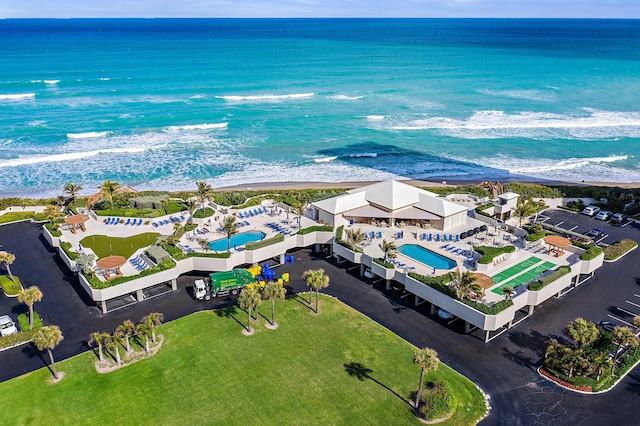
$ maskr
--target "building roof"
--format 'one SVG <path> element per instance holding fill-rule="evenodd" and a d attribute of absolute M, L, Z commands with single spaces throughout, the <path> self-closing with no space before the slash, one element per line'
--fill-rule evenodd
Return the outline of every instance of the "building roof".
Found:
<path fill-rule="evenodd" d="M 519 197 L 519 194 L 512 192 L 508 192 L 501 194 L 498 198 L 509 200 L 514 199 Z"/>
<path fill-rule="evenodd" d="M 369 205 L 369 204 L 365 198 L 365 193 L 351 194 L 346 194 L 330 198 L 312 203 L 313 206 L 335 215 L 340 213 Z"/>
<path fill-rule="evenodd" d="M 333 214 L 345 213 L 354 216 L 366 216 L 365 212 L 371 212 L 370 217 L 384 218 L 383 217 L 436 219 L 467 211 L 466 207 L 449 201 L 431 192 L 397 181 L 389 180 L 349 190 L 347 194 L 312 203 L 315 207 Z M 412 208 L 406 211 L 406 216 L 401 215 L 400 210 Z M 384 215 L 385 210 L 391 214 Z M 418 208 L 425 213 L 417 212 Z M 368 206 L 375 207 L 372 211 Z"/>

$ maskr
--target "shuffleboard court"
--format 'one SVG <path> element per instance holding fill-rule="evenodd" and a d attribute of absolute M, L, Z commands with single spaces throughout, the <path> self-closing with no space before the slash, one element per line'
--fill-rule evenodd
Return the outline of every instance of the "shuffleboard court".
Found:
<path fill-rule="evenodd" d="M 515 275 L 538 263 L 542 261 L 542 260 L 534 256 L 532 256 L 505 270 L 493 276 L 494 283 L 500 283 L 506 281 Z"/>
<path fill-rule="evenodd" d="M 493 289 L 492 292 L 501 295 L 503 295 L 502 288 L 506 286 L 514 288 L 532 281 L 546 271 L 555 267 L 555 264 L 547 261 L 530 269 L 523 273 L 509 280 L 503 284 L 498 287 Z"/>

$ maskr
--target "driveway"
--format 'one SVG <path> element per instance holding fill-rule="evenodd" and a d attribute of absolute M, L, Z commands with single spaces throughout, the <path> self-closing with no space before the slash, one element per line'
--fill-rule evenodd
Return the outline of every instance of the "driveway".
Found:
<path fill-rule="evenodd" d="M 552 337 L 565 340 L 563 330 L 567 322 L 581 316 L 594 321 L 606 318 L 612 307 L 621 306 L 636 292 L 640 294 L 636 281 L 640 250 L 636 250 L 615 264 L 607 264 L 597 272 L 595 277 L 560 299 L 552 299 L 537 309 L 532 317 L 487 344 L 475 337 L 463 333 L 460 321 L 451 324 L 428 313 L 428 304 L 413 307 L 413 297 L 401 298 L 397 293 L 384 291 L 383 285 L 358 276 L 359 267 L 348 269 L 348 264 L 337 265 L 323 254 L 313 255 L 306 249 L 295 252 L 295 263 L 280 266 L 278 272 L 289 272 L 293 278 L 291 292 L 306 291 L 306 286 L 299 278 L 305 269 L 324 268 L 331 279 L 329 287 L 323 291 L 338 298 L 417 346 L 435 348 L 441 360 L 471 379 L 491 396 L 492 412 L 482 425 L 602 425 L 606 424 L 629 425 L 637 424 L 635 409 L 640 399 L 640 370 L 636 369 L 611 392 L 597 396 L 585 396 L 563 390 L 541 378 L 535 371 L 542 357 L 545 341 Z M 182 276 L 177 291 L 104 315 L 85 299 L 75 280 L 41 238 L 39 228 L 31 223 L 21 224 L 0 227 L 0 245 L 17 256 L 13 269 L 17 275 L 27 278 L 27 285 L 38 284 L 44 293 L 43 301 L 35 305 L 47 322 L 61 326 L 65 339 L 54 352 L 59 360 L 87 350 L 86 341 L 89 333 L 96 330 L 110 330 L 128 318 L 136 321 L 149 312 L 156 311 L 163 312 L 167 321 L 196 311 L 232 304 L 228 298 L 207 302 L 194 301 L 190 294 L 190 286 L 196 276 Z M 36 351 L 27 346 L 0 352 L 0 381 L 43 366 L 44 362 Z M 8 305 L 14 313 L 24 308 L 2 296 L 0 307 L 3 313 Z"/>

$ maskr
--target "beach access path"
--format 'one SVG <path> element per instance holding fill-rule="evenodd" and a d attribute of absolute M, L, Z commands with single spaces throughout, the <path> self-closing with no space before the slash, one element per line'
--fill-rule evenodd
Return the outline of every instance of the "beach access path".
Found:
<path fill-rule="evenodd" d="M 324 268 L 332 282 L 323 292 L 338 298 L 417 346 L 435 348 L 441 360 L 476 382 L 491 398 L 492 411 L 481 425 L 599 425 L 608 424 L 631 425 L 636 423 L 635 409 L 640 391 L 640 372 L 637 368 L 612 391 L 601 395 L 582 395 L 567 391 L 543 379 L 535 372 L 544 352 L 544 342 L 550 338 L 566 340 L 563 330 L 567 322 L 580 316 L 592 321 L 602 320 L 613 307 L 622 305 L 637 289 L 635 265 L 640 261 L 640 250 L 635 250 L 618 262 L 604 265 L 594 278 L 561 299 L 552 299 L 538 308 L 532 317 L 487 344 L 476 337 L 464 334 L 462 321 L 451 322 L 429 314 L 428 303 L 415 307 L 412 298 L 402 298 L 392 291 L 384 291 L 384 282 L 374 283 L 357 275 L 360 269 L 338 265 L 323 253 L 314 256 L 307 248 L 294 252 L 295 263 L 279 266 L 276 273 L 289 272 L 292 277 L 290 294 L 308 291 L 300 276 L 307 269 Z M 233 305 L 234 301 L 227 298 L 196 302 L 190 294 L 196 275 L 185 275 L 178 279 L 178 290 L 105 315 L 88 300 L 74 277 L 61 262 L 54 250 L 48 247 L 42 236 L 41 226 L 25 222 L 0 227 L 0 242 L 4 249 L 17 254 L 12 270 L 30 285 L 39 285 L 45 297 L 34 306 L 46 322 L 60 326 L 66 339 L 53 351 L 58 361 L 88 350 L 87 339 L 92 331 L 109 331 L 127 319 L 137 321 L 150 312 L 162 312 L 169 321 L 196 311 Z M 0 380 L 5 380 L 47 365 L 46 355 L 27 345 L 0 352 Z M 14 315 L 27 309 L 14 300 L 0 295 L 0 312 Z"/>

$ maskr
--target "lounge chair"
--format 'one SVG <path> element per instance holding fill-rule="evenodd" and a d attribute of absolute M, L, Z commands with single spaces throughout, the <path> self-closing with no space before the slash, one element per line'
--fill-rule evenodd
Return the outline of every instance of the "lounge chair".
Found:
<path fill-rule="evenodd" d="M 445 244 L 439 247 L 442 249 L 446 249 L 448 248 L 448 244 Z"/>
<path fill-rule="evenodd" d="M 436 234 L 435 239 L 436 242 L 440 242 L 440 234 Z"/>
<path fill-rule="evenodd" d="M 138 219 L 138 221 L 137 225 L 139 226 L 143 224 L 143 219 L 139 218 L 141 219 Z"/>
<path fill-rule="evenodd" d="M 249 222 L 245 220 L 243 223 L 246 225 L 244 226 L 250 226 L 250 222 Z"/>
<path fill-rule="evenodd" d="M 152 222 L 152 226 L 154 227 L 158 227 L 158 224 L 156 222 Z"/>
<path fill-rule="evenodd" d="M 402 232 L 397 232 L 397 234 L 396 238 L 398 239 L 402 239 Z"/>
<path fill-rule="evenodd" d="M 383 238 L 382 233 L 383 232 L 378 232 L 377 237 L 378 238 L 380 239 Z"/>
<path fill-rule="evenodd" d="M 429 233 L 428 236 L 427 241 L 432 241 L 433 238 L 431 233 Z"/>
<path fill-rule="evenodd" d="M 129 217 L 125 223 L 125 225 L 129 225 L 131 221 L 131 220 Z"/>
<path fill-rule="evenodd" d="M 421 240 L 426 240 L 427 238 L 427 234 L 425 233 L 424 232 L 421 236 Z"/>
<path fill-rule="evenodd" d="M 370 234 L 370 238 L 371 240 L 375 239 L 375 232 L 373 231 L 372 230 Z"/>
<path fill-rule="evenodd" d="M 460 235 L 458 234 L 456 234 L 455 238 L 455 242 L 459 242 L 460 240 Z"/>

